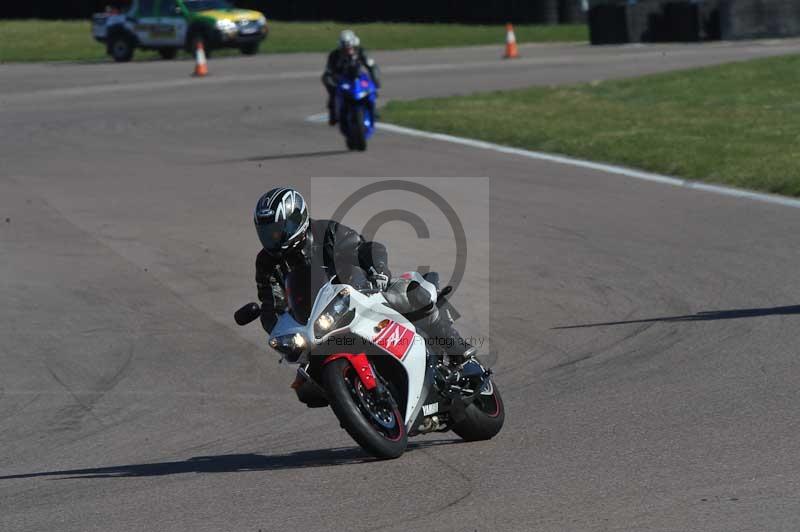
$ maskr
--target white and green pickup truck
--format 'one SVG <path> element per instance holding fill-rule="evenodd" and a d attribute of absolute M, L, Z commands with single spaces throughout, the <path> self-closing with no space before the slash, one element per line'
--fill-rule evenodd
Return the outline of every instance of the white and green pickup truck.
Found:
<path fill-rule="evenodd" d="M 202 42 L 207 53 L 220 48 L 237 48 L 248 55 L 257 53 L 260 44 L 268 34 L 267 21 L 261 12 L 235 8 L 224 0 L 133 0 L 127 10 L 115 10 L 95 14 L 92 19 L 92 31 L 94 39 L 106 45 L 108 53 L 115 61 L 122 62 L 131 60 L 136 48 L 157 50 L 164 59 L 173 59 L 181 48 L 192 54 L 198 42 Z"/>

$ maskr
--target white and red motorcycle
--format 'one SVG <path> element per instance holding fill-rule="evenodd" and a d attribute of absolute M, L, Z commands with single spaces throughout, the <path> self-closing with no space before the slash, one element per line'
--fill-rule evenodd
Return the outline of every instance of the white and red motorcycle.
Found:
<path fill-rule="evenodd" d="M 268 342 L 287 362 L 299 364 L 298 377 L 293 385 L 302 401 L 311 407 L 330 406 L 342 426 L 363 449 L 375 457 L 392 458 L 400 456 L 406 448 L 408 437 L 435 431 L 444 432 L 451 430 L 467 441 L 487 440 L 499 433 L 504 422 L 504 405 L 490 372 L 475 358 L 454 369 L 443 353 L 438 353 L 408 319 L 389 304 L 383 292 L 370 288 L 360 288 L 326 279 L 313 280 L 290 275 L 285 279 L 287 311 L 279 316 Z M 260 306 L 252 302 L 236 312 L 235 319 L 240 326 L 259 318 Z M 435 303 L 441 305 L 448 288 L 437 294 L 435 287 L 415 271 L 400 276 L 422 283 L 433 296 Z"/>

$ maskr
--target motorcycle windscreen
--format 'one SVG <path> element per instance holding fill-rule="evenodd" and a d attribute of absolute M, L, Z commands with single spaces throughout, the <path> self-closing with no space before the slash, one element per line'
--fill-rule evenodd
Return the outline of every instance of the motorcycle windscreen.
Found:
<path fill-rule="evenodd" d="M 313 267 L 306 262 L 296 267 L 286 276 L 285 281 L 286 300 L 293 317 L 299 323 L 304 325 L 308 323 L 311 311 L 319 291 L 328 281 L 327 273 L 323 268 Z"/>

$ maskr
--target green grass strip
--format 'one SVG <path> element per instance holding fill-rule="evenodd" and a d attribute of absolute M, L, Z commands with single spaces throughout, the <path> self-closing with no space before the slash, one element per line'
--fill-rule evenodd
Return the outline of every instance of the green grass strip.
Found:
<path fill-rule="evenodd" d="M 500 48 L 504 45 L 505 28 L 501 26 L 442 24 L 414 24 L 392 23 L 346 24 L 330 22 L 292 22 L 270 21 L 270 36 L 262 45 L 262 53 L 325 52 L 335 47 L 339 32 L 345 28 L 353 28 L 358 34 L 367 50 L 385 50 L 495 44 Z M 92 39 L 90 21 L 0 20 L 0 62 L 73 60 L 78 61 L 109 61 L 103 46 Z M 543 26 L 524 25 L 515 27 L 518 42 L 549 42 L 586 41 L 589 37 L 584 25 Z M 134 59 L 154 59 L 158 57 L 156 53 L 137 50 Z"/>
<path fill-rule="evenodd" d="M 793 55 L 676 72 L 626 80 L 547 88 L 537 88 L 454 97 L 390 103 L 383 112 L 383 118 L 399 125 L 488 141 L 527 149 L 561 154 L 643 169 L 648 171 L 793 196 L 800 195 L 800 56 Z"/>

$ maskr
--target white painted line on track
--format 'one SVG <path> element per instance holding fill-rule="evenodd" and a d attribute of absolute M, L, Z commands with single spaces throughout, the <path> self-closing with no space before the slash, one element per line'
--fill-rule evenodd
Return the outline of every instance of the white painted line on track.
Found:
<path fill-rule="evenodd" d="M 112 93 L 147 91 L 194 87 L 200 87 L 206 85 L 218 85 L 232 83 L 238 83 L 285 80 L 295 80 L 319 77 L 319 71 L 299 71 L 269 74 L 212 76 L 197 80 L 188 76 L 182 79 L 163 80 L 120 84 L 106 84 L 74 87 L 61 89 L 47 89 L 32 91 L 25 93 L 7 93 L 3 99 L 10 102 L 60 97 L 81 96 L 89 96 Z"/>
<path fill-rule="evenodd" d="M 327 121 L 327 113 L 320 113 L 308 116 L 305 120 L 309 122 L 316 123 L 322 123 Z"/>
<path fill-rule="evenodd" d="M 305 70 L 303 71 L 271 72 L 260 74 L 229 74 L 218 75 L 212 74 L 200 80 L 187 76 L 180 78 L 122 83 L 109 83 L 62 88 L 39 89 L 23 92 L 0 92 L 0 97 L 5 104 L 60 98 L 95 96 L 104 94 L 153 91 L 200 87 L 210 85 L 214 86 L 234 83 L 275 82 L 319 78 L 320 70 Z M 385 74 L 411 74 L 477 70 L 482 71 L 498 69 L 516 69 L 521 67 L 557 65 L 578 69 L 590 65 L 617 63 L 620 58 L 596 55 L 589 55 L 585 57 L 563 57 L 541 56 L 525 57 L 512 61 L 491 60 L 394 65 L 387 66 L 382 69 Z M 648 61 L 664 58 L 674 59 L 695 54 L 697 50 L 693 47 L 676 47 L 664 49 L 647 46 L 623 53 L 629 61 Z M 763 52 L 763 46 L 759 47 L 740 48 L 741 59 Z M 782 43 L 774 48 L 790 52 L 795 49 Z M 0 65 L 0 75 L 4 71 Z M 714 48 L 710 44 L 705 47 Z"/>
<path fill-rule="evenodd" d="M 139 92 L 188 88 L 196 88 L 210 85 L 214 86 L 234 83 L 273 82 L 320 78 L 321 70 L 307 70 L 260 74 L 218 75 L 211 74 L 199 80 L 188 76 L 178 79 L 173 79 L 104 84 L 28 91 L 0 94 L 4 101 L 10 103 L 64 97 L 72 97 L 91 96 L 114 93 Z M 484 70 L 490 68 L 517 68 L 522 66 L 556 64 L 562 63 L 564 59 L 552 58 L 529 58 L 512 62 L 492 61 L 478 61 L 458 63 L 444 63 L 388 66 L 382 69 L 384 73 L 407 74 L 448 71 L 471 70 Z M 614 62 L 615 58 L 610 57 L 593 61 L 598 62 Z M 648 51 L 643 55 L 656 57 L 657 53 Z"/>
<path fill-rule="evenodd" d="M 199 80 L 187 75 L 183 78 L 173 79 L 104 84 L 48 89 L 42 89 L 25 92 L 0 93 L 0 97 L 6 102 L 11 103 L 63 97 L 78 97 L 117 93 L 155 91 L 241 83 L 291 81 L 320 78 L 321 70 L 307 70 L 260 74 L 218 75 L 212 74 Z M 564 58 L 529 58 L 506 62 L 500 60 L 387 66 L 381 70 L 385 73 L 404 74 L 413 74 L 435 72 L 517 68 L 525 66 L 560 64 L 564 63 Z M 613 57 L 591 58 L 592 63 L 611 63 L 618 60 Z M 637 56 L 645 59 L 654 58 L 662 54 L 648 50 Z M 675 56 L 684 54 L 676 52 Z M 577 67 L 582 65 L 571 64 Z"/>
<path fill-rule="evenodd" d="M 384 123 L 378 123 L 377 127 L 383 130 L 404 135 L 418 137 L 452 143 L 537 160 L 583 168 L 671 186 L 685 188 L 795 208 L 800 208 L 800 200 L 771 194 L 761 193 L 726 186 L 710 184 L 641 171 L 616 165 L 595 162 L 569 157 L 521 149 L 483 141 L 450 135 L 430 132 Z M 306 117 L 306 121 L 317 123 L 326 121 L 327 113 L 321 113 Z"/>

